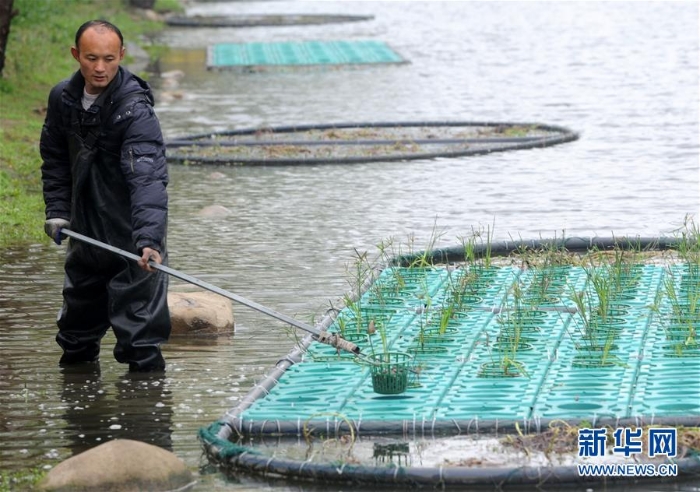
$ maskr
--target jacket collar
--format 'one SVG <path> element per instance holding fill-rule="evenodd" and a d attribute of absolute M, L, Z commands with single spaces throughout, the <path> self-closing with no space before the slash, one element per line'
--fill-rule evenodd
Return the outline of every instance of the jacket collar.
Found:
<path fill-rule="evenodd" d="M 113 97 L 118 88 L 123 84 L 125 69 L 120 66 L 114 78 L 103 92 L 99 96 L 93 105 L 90 109 L 91 112 L 99 112 L 103 107 L 107 107 L 114 103 Z M 83 94 L 85 83 L 84 77 L 78 69 L 70 79 L 64 91 L 73 104 L 79 103 Z"/>

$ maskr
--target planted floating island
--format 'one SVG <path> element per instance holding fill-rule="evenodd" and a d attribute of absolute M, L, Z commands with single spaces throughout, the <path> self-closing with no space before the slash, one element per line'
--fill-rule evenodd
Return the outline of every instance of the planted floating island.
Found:
<path fill-rule="evenodd" d="M 700 473 L 700 351 L 697 334 L 700 323 L 700 247 L 696 228 L 695 234 L 678 238 L 601 238 L 479 244 L 476 237 L 455 248 L 428 250 L 416 254 L 385 256 L 375 265 L 359 254 L 344 307 L 321 321 L 322 328 L 358 342 L 365 356 L 348 356 L 308 338 L 274 369 L 267 382 L 201 435 L 210 458 L 238 470 L 259 471 L 262 458 L 246 458 L 256 447 L 244 446 L 235 452 L 238 437 L 249 443 L 274 434 L 286 450 L 267 457 L 267 472 L 289 478 L 412 485 L 454 485 L 502 483 L 575 483 L 588 479 L 576 472 L 579 463 L 646 463 L 655 466 L 673 463 L 678 476 Z M 609 450 L 596 458 L 582 449 L 580 429 L 613 431 L 625 427 L 629 439 L 659 426 L 678 434 L 678 452 L 653 458 L 633 453 L 622 457 Z M 339 473 L 336 455 L 309 461 L 301 456 L 297 436 L 304 436 L 306 447 L 315 439 L 353 442 Z M 399 463 L 371 462 L 370 446 L 401 445 L 421 455 L 420 466 L 411 465 L 412 452 L 404 453 Z M 486 442 L 501 461 L 499 466 L 465 458 L 472 448 L 483 450 Z M 443 462 L 431 462 L 420 450 L 445 454 Z M 455 461 L 452 444 L 461 458 Z"/>
<path fill-rule="evenodd" d="M 564 127 L 535 123 L 495 122 L 430 121 L 426 122 L 399 122 L 314 124 L 233 130 L 185 136 L 167 142 L 169 162 L 191 165 L 208 164 L 237 166 L 248 165 L 344 164 L 391 161 L 401 161 L 472 156 L 498 152 L 547 147 L 577 140 L 578 134 Z"/>

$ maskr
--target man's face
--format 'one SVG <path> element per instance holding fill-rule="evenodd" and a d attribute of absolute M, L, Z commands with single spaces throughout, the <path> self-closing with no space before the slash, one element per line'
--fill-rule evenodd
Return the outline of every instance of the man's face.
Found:
<path fill-rule="evenodd" d="M 86 91 L 90 94 L 97 94 L 102 93 L 116 75 L 120 63 L 124 56 L 124 49 L 121 45 L 119 37 L 115 32 L 100 26 L 96 26 L 86 29 L 80 38 L 78 46 L 71 49 L 72 56 L 80 63 L 80 71 L 84 78 Z"/>

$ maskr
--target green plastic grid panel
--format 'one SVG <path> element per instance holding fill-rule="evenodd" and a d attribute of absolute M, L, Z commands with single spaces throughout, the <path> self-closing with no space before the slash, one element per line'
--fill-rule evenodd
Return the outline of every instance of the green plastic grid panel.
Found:
<path fill-rule="evenodd" d="M 636 412 L 635 415 L 695 415 L 700 414 L 700 366 L 697 362 L 698 357 L 674 357 L 656 360 L 652 357 L 650 361 L 644 363 L 639 375 L 633 401 Z"/>
<path fill-rule="evenodd" d="M 697 350 L 687 349 L 682 346 L 678 349 L 673 348 L 667 333 L 667 320 L 663 317 L 653 319 L 645 340 L 640 364 L 636 390 L 632 396 L 630 405 L 640 413 L 652 415 L 700 413 L 700 355 Z M 700 323 L 687 326 L 689 332 L 695 329 L 695 338 L 700 330 Z"/>
<path fill-rule="evenodd" d="M 576 315 L 572 316 L 572 321 L 568 328 L 568 336 L 564 337 L 558 349 L 557 356 L 547 380 L 543 382 L 542 393 L 546 396 L 546 400 L 540 400 L 533 405 L 533 416 L 544 418 L 583 418 L 591 416 L 616 418 L 629 416 L 634 410 L 630 406 L 630 396 L 635 389 L 639 369 L 640 359 L 651 319 L 650 311 L 630 310 L 634 314 L 616 327 L 616 335 L 606 360 L 611 362 L 610 367 L 578 367 L 574 365 L 575 358 L 590 355 L 592 362 L 598 358 L 602 351 L 586 352 L 587 342 L 582 334 L 583 328 L 575 325 L 578 320 Z M 614 374 L 615 387 L 602 389 L 595 384 L 610 374 Z M 582 396 L 582 388 L 591 388 Z"/>
<path fill-rule="evenodd" d="M 225 43 L 215 44 L 208 47 L 207 64 L 209 68 L 215 68 L 245 66 L 299 66 L 322 65 L 377 64 L 393 64 L 406 62 L 403 58 L 382 41 L 374 40 L 359 40 L 349 41 L 345 40 L 325 41 L 316 41 L 255 42 L 247 43 Z"/>
<path fill-rule="evenodd" d="M 469 360 L 462 367 L 460 376 L 454 385 L 449 388 L 445 395 L 444 406 L 437 415 L 442 418 L 457 418 L 462 419 L 479 418 L 483 419 L 508 418 L 530 418 L 532 404 L 525 403 L 536 401 L 540 388 L 548 373 L 552 358 L 560 341 L 564 336 L 565 328 L 561 323 L 559 314 L 550 312 L 536 322 L 537 331 L 524 332 L 522 336 L 526 338 L 533 349 L 518 352 L 517 359 L 527 373 L 527 377 L 507 377 L 491 378 L 479 377 L 482 366 L 489 363 L 500 363 L 500 354 L 484 344 L 475 344 L 475 348 L 469 355 Z M 487 335 L 493 340 L 501 331 L 502 325 L 495 316 L 490 321 L 482 334 L 482 339 Z M 481 409 L 480 413 L 469 414 L 477 409 Z"/>
<path fill-rule="evenodd" d="M 289 368 L 281 377 L 278 383 L 265 398 L 256 400 L 245 412 L 246 419 L 261 420 L 304 420 L 315 415 L 341 408 L 368 376 L 367 369 L 352 361 L 339 361 L 331 363 L 300 363 Z"/>
<path fill-rule="evenodd" d="M 395 421 L 425 420 L 553 418 L 571 419 L 622 418 L 643 416 L 700 415 L 700 358 L 693 349 L 679 357 L 668 349 L 665 327 L 670 310 L 663 279 L 670 275 L 679 287 L 683 276 L 658 265 L 645 266 L 630 296 L 638 300 L 629 304 L 617 329 L 610 354 L 619 357 L 618 363 L 609 367 L 586 368 L 573 365 L 574 357 L 582 353 L 581 317 L 566 310 L 549 309 L 538 315 L 537 331 L 520 333 L 530 346 L 517 352 L 517 360 L 524 364 L 528 377 L 479 378 L 480 365 L 499 357 L 494 343 L 509 312 L 494 313 L 488 309 L 474 309 L 451 328 L 446 341 L 430 343 L 445 350 L 431 354 L 415 354 L 415 366 L 420 369 L 420 376 L 404 394 L 388 396 L 374 394 L 368 367 L 339 357 L 330 362 L 303 362 L 290 368 L 266 398 L 257 401 L 241 415 L 244 420 L 284 419 L 302 421 L 320 413 L 336 412 L 346 418 Z M 392 309 L 391 349 L 408 350 L 420 335 L 421 321 L 426 312 Z M 481 307 L 497 306 L 506 290 L 518 276 L 510 267 L 498 270 L 496 283 L 481 291 L 491 293 L 492 297 L 486 296 Z M 567 284 L 578 290 L 588 288 L 585 270 L 571 266 L 567 273 Z M 439 276 L 430 289 L 432 299 L 439 299 L 449 284 L 448 277 Z M 311 351 L 335 351 L 330 347 L 313 343 Z M 652 309 L 658 294 L 660 310 Z"/>

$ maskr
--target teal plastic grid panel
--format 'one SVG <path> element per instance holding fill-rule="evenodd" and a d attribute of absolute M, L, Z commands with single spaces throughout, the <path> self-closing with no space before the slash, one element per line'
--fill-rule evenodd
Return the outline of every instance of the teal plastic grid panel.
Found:
<path fill-rule="evenodd" d="M 530 407 L 540 393 L 539 389 L 547 374 L 558 343 L 565 334 L 557 313 L 547 313 L 532 326 L 538 330 L 526 330 L 521 335 L 528 347 L 524 350 L 520 348 L 515 357 L 507 343 L 500 349 L 485 343 L 477 344 L 464 365 L 456 384 L 447 390 L 445 399 L 446 407 L 437 415 L 454 418 L 509 419 L 530 418 Z M 485 377 L 482 371 L 485 364 L 500 366 L 504 357 L 513 357 L 524 371 L 525 376 L 517 377 Z M 485 342 L 487 338 L 493 340 L 497 338 L 502 331 L 502 326 L 494 316 L 490 321 L 482 334 L 481 340 Z M 481 414 L 459 413 L 475 411 L 481 407 Z M 483 389 L 491 387 L 495 388 L 494 395 Z M 471 402 L 465 405 L 465 399 Z M 504 391 L 504 384 L 509 388 Z"/>
<path fill-rule="evenodd" d="M 638 414 L 665 415 L 684 415 L 700 413 L 700 350 L 698 350 L 698 334 L 700 330 L 700 317 L 696 318 L 692 315 L 696 310 L 694 302 L 700 292 L 696 285 L 687 285 L 687 265 L 675 265 L 665 270 L 658 289 L 659 293 L 658 311 L 654 312 L 647 335 L 644 341 L 643 358 L 640 364 L 637 387 L 631 399 L 631 404 Z M 689 305 L 683 300 L 691 300 Z M 679 319 L 679 315 L 685 316 Z"/>
<path fill-rule="evenodd" d="M 528 311 L 519 327 L 520 345 L 515 356 L 507 340 L 501 347 L 499 338 L 505 335 L 514 312 L 506 309 L 494 314 L 489 307 L 498 306 L 507 290 L 519 275 L 511 268 L 497 269 L 493 277 L 499 280 L 478 292 L 484 298 L 475 308 L 447 326 L 441 340 L 422 341 L 432 350 L 414 351 L 414 367 L 421 373 L 404 394 L 386 396 L 373 392 L 368 367 L 339 357 L 329 362 L 303 362 L 289 369 L 269 395 L 244 412 L 244 420 L 288 419 L 302 421 L 314 415 L 335 412 L 348 418 L 395 421 L 474 419 L 480 420 L 534 418 L 586 419 L 649 416 L 700 415 L 700 357 L 695 347 L 679 352 L 670 348 L 670 317 L 675 310 L 667 291 L 668 277 L 679 290 L 683 285 L 683 270 L 673 271 L 654 264 L 643 268 L 630 294 L 640 301 L 616 306 L 618 323 L 612 327 L 608 356 L 614 363 L 603 367 L 585 366 L 585 355 L 600 355 L 597 351 L 587 352 L 583 317 L 578 313 L 548 305 L 535 312 Z M 435 306 L 420 312 L 392 308 L 387 326 L 391 350 L 411 352 L 426 333 L 427 322 Z M 525 374 L 518 377 L 484 377 L 479 370 L 485 363 L 497 361 L 504 356 L 513 356 L 524 368 Z M 439 299 L 455 277 L 430 271 L 434 283 L 429 282 L 433 299 Z M 587 289 L 586 271 L 572 266 L 567 273 L 567 284 L 578 290 Z M 308 351 L 313 354 L 334 354 L 333 348 L 314 343 Z M 377 348 L 378 334 L 369 338 Z M 690 323 L 690 328 L 697 331 L 700 326 Z"/>
<path fill-rule="evenodd" d="M 259 420 L 305 420 L 315 415 L 333 411 L 342 408 L 347 400 L 365 380 L 369 371 L 353 361 L 332 363 L 300 363 L 289 368 L 282 376 L 279 382 L 265 398 L 257 400 L 244 413 L 246 419 Z"/>
<path fill-rule="evenodd" d="M 455 384 L 445 396 L 436 412 L 436 418 L 440 419 L 481 420 L 504 419 L 509 420 L 527 418 L 530 412 L 523 404 L 528 386 L 521 378 L 505 378 L 491 379 L 475 377 L 476 366 L 468 368 L 465 366 L 462 373 Z M 463 372 L 470 374 L 469 378 L 464 377 Z"/>
<path fill-rule="evenodd" d="M 658 357 L 652 356 L 651 360 L 643 364 L 640 371 L 633 400 L 634 415 L 700 415 L 700 366 L 698 357 L 666 357 L 662 355 Z"/>
<path fill-rule="evenodd" d="M 550 367 L 550 373 L 544 382 L 536 403 L 532 411 L 532 417 L 537 418 L 621 418 L 628 415 L 627 403 L 634 384 L 634 368 L 621 374 L 612 367 L 594 368 L 572 367 L 570 360 L 563 363 L 557 361 Z"/>
<path fill-rule="evenodd" d="M 377 40 L 365 40 L 349 41 L 340 40 L 336 41 L 298 41 L 276 42 L 228 43 L 210 45 L 208 49 L 208 68 L 244 66 L 292 66 L 327 65 L 370 64 L 392 64 L 405 62 L 402 58 L 385 43 Z"/>
<path fill-rule="evenodd" d="M 615 313 L 617 321 L 609 333 L 610 339 L 605 338 L 602 344 L 594 343 L 586 335 L 587 331 L 583 316 L 574 313 L 567 329 L 567 336 L 563 338 L 550 374 L 543 383 L 542 391 L 546 398 L 539 398 L 533 407 L 533 416 L 545 418 L 589 418 L 602 417 L 619 418 L 639 415 L 632 403 L 632 396 L 636 390 L 644 346 L 651 324 L 651 311 L 647 306 L 635 304 Z M 652 274 L 641 278 L 636 287 L 640 291 L 651 291 L 655 296 L 660 276 Z M 596 366 L 605 351 L 607 367 Z"/>

